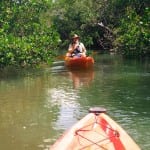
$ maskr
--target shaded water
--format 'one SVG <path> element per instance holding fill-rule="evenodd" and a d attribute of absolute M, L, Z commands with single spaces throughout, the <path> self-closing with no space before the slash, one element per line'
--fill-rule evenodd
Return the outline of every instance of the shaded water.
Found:
<path fill-rule="evenodd" d="M 95 57 L 96 62 L 93 70 L 85 71 L 69 71 L 65 68 L 62 61 L 55 62 L 51 68 L 47 68 L 42 72 L 29 73 L 23 77 L 15 77 L 0 80 L 0 150 L 17 150 L 15 149 L 23 150 L 47 150 L 50 146 L 61 134 L 78 120 L 87 114 L 89 108 L 93 106 L 100 106 L 104 107 L 108 110 L 108 114 L 124 128 L 140 146 L 142 149 L 146 150 L 150 149 L 149 139 L 150 141 L 150 130 L 149 126 L 150 122 L 150 113 L 149 109 L 150 103 L 150 64 L 149 60 L 141 62 L 133 60 L 131 61 L 123 60 L 117 56 L 109 55 L 99 55 Z"/>

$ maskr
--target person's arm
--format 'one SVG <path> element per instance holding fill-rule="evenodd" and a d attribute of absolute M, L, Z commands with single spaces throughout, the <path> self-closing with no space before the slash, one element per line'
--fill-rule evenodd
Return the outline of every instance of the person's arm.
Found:
<path fill-rule="evenodd" d="M 82 52 L 86 54 L 86 49 L 83 43 L 81 43 L 82 48 Z"/>
<path fill-rule="evenodd" d="M 72 44 L 70 44 L 68 50 L 69 53 L 73 53 L 73 52 L 75 48 L 76 47 Z"/>

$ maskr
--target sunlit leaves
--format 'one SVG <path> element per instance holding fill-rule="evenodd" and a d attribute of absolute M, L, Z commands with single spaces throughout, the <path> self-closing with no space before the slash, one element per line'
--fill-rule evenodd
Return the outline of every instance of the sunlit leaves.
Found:
<path fill-rule="evenodd" d="M 149 10 L 148 12 L 146 7 L 143 15 L 143 16 L 138 15 L 136 11 L 131 7 L 127 7 L 126 11 L 126 15 L 121 20 L 121 25 L 119 28 L 119 35 L 116 41 L 121 44 L 122 49 L 122 53 L 127 56 L 142 56 L 147 54 L 148 56 L 149 52 L 149 44 L 150 33 L 148 25 L 148 16 Z"/>
<path fill-rule="evenodd" d="M 32 0 L 28 1 L 16 1 L 4 2 L 6 1 L 1 2 L 0 17 L 0 68 L 11 65 L 16 66 L 36 66 L 41 63 L 50 63 L 55 55 L 55 50 L 57 47 L 59 40 L 59 35 L 56 30 L 52 24 L 48 26 L 43 22 L 42 21 L 41 16 L 43 16 L 46 11 L 50 9 L 51 1 L 41 0 Z"/>

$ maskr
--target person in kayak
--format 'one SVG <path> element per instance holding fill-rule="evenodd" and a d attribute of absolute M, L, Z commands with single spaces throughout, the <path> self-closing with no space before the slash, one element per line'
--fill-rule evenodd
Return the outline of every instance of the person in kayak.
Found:
<path fill-rule="evenodd" d="M 66 56 L 71 57 L 86 57 L 86 49 L 84 45 L 84 44 L 79 41 L 80 37 L 76 34 L 74 34 L 72 38 L 72 43 L 70 44 L 69 45 L 68 51 L 66 55 Z"/>

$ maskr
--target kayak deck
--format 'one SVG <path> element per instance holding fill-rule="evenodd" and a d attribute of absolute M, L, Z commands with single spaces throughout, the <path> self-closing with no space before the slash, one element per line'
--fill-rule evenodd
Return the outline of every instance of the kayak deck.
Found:
<path fill-rule="evenodd" d="M 60 150 L 58 149 L 65 150 L 141 150 L 138 146 L 126 132 L 114 121 L 107 115 L 105 113 L 101 113 L 98 115 L 94 113 L 90 113 L 87 115 L 82 119 L 78 122 L 60 138 L 51 148 L 51 150 Z"/>

